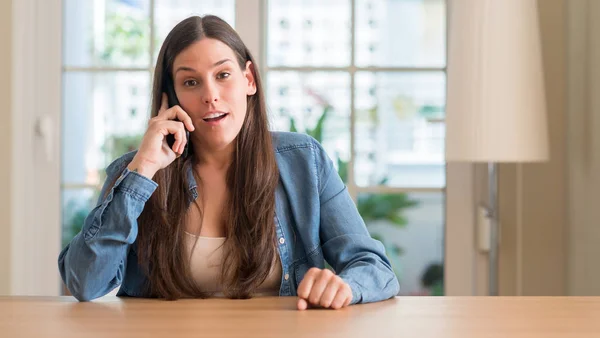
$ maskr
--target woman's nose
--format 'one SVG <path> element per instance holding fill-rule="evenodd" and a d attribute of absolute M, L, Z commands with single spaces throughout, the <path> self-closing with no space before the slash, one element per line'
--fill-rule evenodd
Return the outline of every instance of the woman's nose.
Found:
<path fill-rule="evenodd" d="M 214 102 L 217 102 L 218 101 L 217 97 L 207 96 L 206 95 L 203 99 L 203 101 L 207 104 Z"/>
<path fill-rule="evenodd" d="M 202 101 L 206 104 L 208 104 L 213 103 L 218 101 L 218 94 L 216 89 L 215 87 L 211 85 L 207 85 L 204 92 L 202 96 Z"/>

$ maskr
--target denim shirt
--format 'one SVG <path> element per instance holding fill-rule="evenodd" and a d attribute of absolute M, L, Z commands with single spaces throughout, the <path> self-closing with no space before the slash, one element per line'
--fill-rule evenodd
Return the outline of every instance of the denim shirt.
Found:
<path fill-rule="evenodd" d="M 399 284 L 381 243 L 371 238 L 361 217 L 343 182 L 334 168 L 332 162 L 318 142 L 309 136 L 296 133 L 273 132 L 272 136 L 280 178 L 275 197 L 276 208 L 275 217 L 278 251 L 282 267 L 282 277 L 279 296 L 297 296 L 297 287 L 310 267 L 324 268 L 325 260 L 352 289 L 352 304 L 379 301 L 395 296 L 399 291 Z M 147 280 L 139 265 L 136 253 L 137 221 L 145 204 L 157 187 L 157 183 L 126 168 L 136 152 L 131 152 L 114 161 L 106 170 L 107 178 L 96 207 L 87 216 L 81 230 L 61 252 L 58 259 L 60 274 L 70 292 L 80 301 L 86 301 L 101 297 L 120 285 L 118 296 L 146 297 L 144 285 Z M 197 186 L 190 168 L 188 176 L 193 197 L 197 198 Z M 113 187 L 107 186 L 118 177 Z"/>

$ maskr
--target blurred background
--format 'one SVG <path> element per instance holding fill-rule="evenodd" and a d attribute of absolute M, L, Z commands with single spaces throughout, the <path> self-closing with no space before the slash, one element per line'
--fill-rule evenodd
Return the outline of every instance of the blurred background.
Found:
<path fill-rule="evenodd" d="M 5 144 L 0 153 L 6 164 L 0 168 L 0 294 L 60 294 L 62 290 L 56 264 L 57 254 L 78 231 L 95 202 L 105 177 L 104 168 L 115 158 L 137 147 L 148 121 L 152 71 L 162 41 L 174 24 L 191 15 L 216 14 L 237 30 L 256 58 L 264 81 L 272 130 L 305 132 L 319 140 L 335 163 L 373 237 L 383 241 L 401 285 L 401 295 L 483 295 L 487 293 L 487 253 L 479 241 L 478 206 L 486 201 L 486 167 L 474 164 L 447 164 L 444 157 L 445 131 L 447 23 L 448 3 L 444 0 L 32 0 L 0 0 L 1 71 L 0 97 L 10 105 L 1 112 L 0 141 Z M 596 165 L 598 156 L 593 154 L 595 101 L 592 92 L 599 77 L 593 72 L 600 35 L 591 15 L 600 13 L 600 5 L 588 0 L 538 0 L 543 52 L 552 160 L 542 164 L 503 164 L 500 168 L 500 216 L 501 220 L 500 293 L 506 295 L 541 295 L 600 294 L 600 273 L 594 262 L 599 255 L 600 232 L 595 225 Z"/>

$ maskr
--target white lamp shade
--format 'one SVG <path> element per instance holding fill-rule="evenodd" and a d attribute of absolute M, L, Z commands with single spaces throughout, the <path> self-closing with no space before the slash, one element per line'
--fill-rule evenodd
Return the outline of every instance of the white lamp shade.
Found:
<path fill-rule="evenodd" d="M 532 162 L 548 160 L 548 136 L 543 71 L 536 0 L 449 0 L 449 29 L 447 79 L 446 136 L 446 161 L 489 162 Z"/>

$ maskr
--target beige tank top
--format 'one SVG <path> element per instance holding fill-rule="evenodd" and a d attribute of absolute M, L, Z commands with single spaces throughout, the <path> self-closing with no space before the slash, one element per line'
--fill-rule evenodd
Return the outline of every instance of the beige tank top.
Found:
<path fill-rule="evenodd" d="M 186 237 L 186 251 L 190 260 L 190 267 L 193 278 L 202 291 L 211 293 L 216 297 L 223 297 L 222 286 L 220 280 L 223 252 L 224 237 L 209 237 L 197 236 L 185 231 Z M 281 283 L 282 270 L 279 255 L 276 253 L 276 259 L 267 278 L 258 289 L 254 296 L 278 296 Z"/>

